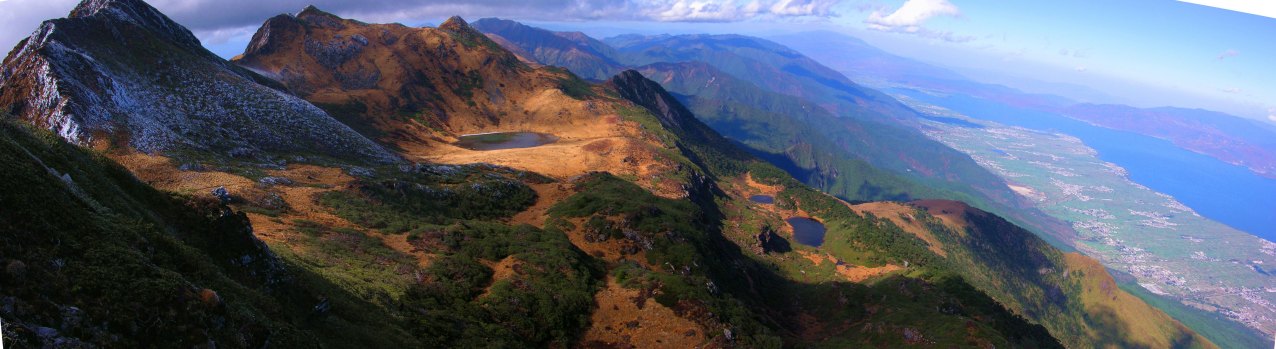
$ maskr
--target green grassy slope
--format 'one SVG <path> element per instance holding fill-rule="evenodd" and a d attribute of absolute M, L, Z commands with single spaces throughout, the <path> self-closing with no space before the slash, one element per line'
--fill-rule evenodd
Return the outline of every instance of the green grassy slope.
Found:
<path fill-rule="evenodd" d="M 3 312 L 8 337 L 20 346 L 37 344 L 41 336 L 114 347 L 141 347 L 163 345 L 191 346 L 210 343 L 228 347 L 256 347 L 268 342 L 277 347 L 307 347 L 323 342 L 333 345 L 374 344 L 392 346 L 412 345 L 417 342 L 396 326 L 395 318 L 286 260 L 279 259 L 253 236 L 245 214 L 231 211 L 210 198 L 175 196 L 154 190 L 106 158 L 68 144 L 51 133 L 4 121 L 0 126 L 0 154 L 5 167 L 0 176 L 0 258 L 6 266 L 0 291 L 9 301 Z M 329 314 L 316 314 L 312 309 L 325 296 L 334 307 Z"/>

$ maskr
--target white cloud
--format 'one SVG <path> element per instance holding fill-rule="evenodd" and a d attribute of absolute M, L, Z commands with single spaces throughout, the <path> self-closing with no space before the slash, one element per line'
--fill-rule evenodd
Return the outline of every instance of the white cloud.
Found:
<path fill-rule="evenodd" d="M 1088 71 L 1088 67 L 1084 66 L 1078 66 L 1074 68 L 1075 71 L 1080 72 L 1084 72 Z"/>
<path fill-rule="evenodd" d="M 831 8 L 840 2 L 836 0 L 781 0 L 771 6 L 770 13 L 782 16 L 817 16 L 821 17 L 836 16 L 837 14 L 833 12 Z M 754 4 L 758 4 L 755 0 Z"/>
<path fill-rule="evenodd" d="M 906 0 L 901 7 L 888 14 L 880 10 L 876 10 L 870 13 L 864 22 L 869 29 L 881 31 L 905 33 L 917 35 L 923 37 L 953 42 L 964 42 L 971 41 L 975 37 L 957 35 L 947 31 L 937 31 L 925 28 L 923 24 L 929 19 L 942 16 L 953 17 L 961 16 L 960 10 L 947 0 Z"/>
<path fill-rule="evenodd" d="M 758 0 L 742 4 L 733 0 L 673 0 L 675 1 L 635 2 L 628 2 L 620 8 L 635 8 L 637 12 L 615 13 L 625 19 L 650 20 L 672 22 L 722 22 L 739 21 L 762 17 L 827 17 L 836 16 L 831 8 L 837 4 L 837 0 L 771 0 L 765 2 Z"/>
<path fill-rule="evenodd" d="M 1276 122 L 1276 108 L 1270 108 L 1272 109 L 1268 109 L 1268 119 L 1272 121 L 1272 122 Z"/>
<path fill-rule="evenodd" d="M 936 16 L 960 16 L 961 12 L 957 7 L 946 0 L 907 0 L 901 7 L 888 15 L 884 15 L 880 10 L 870 13 L 866 21 L 870 28 L 881 30 L 901 30 L 905 32 L 918 32 L 925 21 Z"/>
<path fill-rule="evenodd" d="M 1220 91 L 1227 93 L 1231 93 L 1233 94 L 1242 92 L 1243 91 L 1239 88 L 1233 87 L 1230 87 L 1226 88 L 1221 88 Z"/>
<path fill-rule="evenodd" d="M 1185 2 L 1239 12 L 1272 18 L 1276 18 L 1276 3 L 1269 1 L 1241 0 L 1179 0 Z"/>
<path fill-rule="evenodd" d="M 1232 49 L 1228 49 L 1217 56 L 1217 60 L 1222 60 L 1233 57 L 1237 56 L 1241 53 L 1239 51 Z"/>

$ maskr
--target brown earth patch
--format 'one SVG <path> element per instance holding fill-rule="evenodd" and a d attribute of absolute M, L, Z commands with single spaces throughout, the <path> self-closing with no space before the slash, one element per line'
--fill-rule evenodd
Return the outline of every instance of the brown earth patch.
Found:
<path fill-rule="evenodd" d="M 879 267 L 874 267 L 854 266 L 846 264 L 841 264 L 836 267 L 837 273 L 849 281 L 857 283 L 903 269 L 902 267 L 895 265 L 889 264 Z"/>
<path fill-rule="evenodd" d="M 536 184 L 529 185 L 537 192 L 537 200 L 531 207 L 515 215 L 511 218 L 510 223 L 514 225 L 521 224 L 527 224 L 538 227 L 544 227 L 544 224 L 548 217 L 547 211 L 554 205 L 573 194 L 569 185 L 560 182 L 558 183 Z"/>
<path fill-rule="evenodd" d="M 581 347 L 677 348 L 690 348 L 701 347 L 707 343 L 706 330 L 695 322 L 678 316 L 673 310 L 650 299 L 646 299 L 639 308 L 637 300 L 642 298 L 639 290 L 626 289 L 609 277 L 605 288 L 594 296 L 599 308 L 591 315 L 591 325 L 581 340 Z"/>
<path fill-rule="evenodd" d="M 744 175 L 745 184 L 749 187 L 753 189 L 762 194 L 769 195 L 776 195 L 785 188 L 783 186 L 775 185 L 768 185 L 755 181 L 752 177 L 751 173 Z"/>
<path fill-rule="evenodd" d="M 969 227 L 969 222 L 965 219 L 965 215 L 973 208 L 962 202 L 949 200 L 918 200 L 910 203 L 924 209 L 930 214 L 940 219 L 947 225 L 954 228 L 959 233 L 963 233 L 965 229 Z"/>
<path fill-rule="evenodd" d="M 256 183 L 247 178 L 229 173 L 213 171 L 183 171 L 178 169 L 168 157 L 138 153 L 112 154 L 110 158 L 121 164 L 139 179 L 148 184 L 158 189 L 167 191 L 205 195 L 215 187 L 224 186 L 233 193 L 253 187 Z"/>
<path fill-rule="evenodd" d="M 482 264 L 492 269 L 493 273 L 492 280 L 491 282 L 479 297 L 480 298 L 487 296 L 491 291 L 493 286 L 502 280 L 506 280 L 516 275 L 520 266 L 519 261 L 513 256 L 508 256 L 498 261 L 494 262 L 485 260 L 481 261 Z"/>
<path fill-rule="evenodd" d="M 888 219 L 893 223 L 905 231 L 910 233 L 925 241 L 928 245 L 928 249 L 943 257 L 947 257 L 947 252 L 943 250 L 943 245 L 933 233 L 916 219 L 915 215 L 916 207 L 894 202 L 871 202 L 855 205 L 851 205 L 850 208 L 860 214 L 871 213 L 880 218 Z M 907 221 L 904 217 L 908 217 Z"/>
<path fill-rule="evenodd" d="M 817 266 L 821 265 L 826 259 L 826 256 L 814 253 L 800 250 L 796 251 L 804 258 L 809 260 Z"/>
<path fill-rule="evenodd" d="M 575 218 L 567 220 L 578 228 L 565 233 L 574 246 L 594 257 L 610 263 L 614 263 L 624 261 L 632 261 L 650 269 L 655 269 L 655 267 L 649 264 L 645 256 L 645 252 L 640 250 L 635 254 L 626 254 L 622 252 L 628 245 L 633 243 L 623 239 L 612 238 L 599 242 L 590 242 L 585 239 L 584 226 L 585 218 Z"/>
<path fill-rule="evenodd" d="M 295 183 L 288 185 L 265 186 L 239 175 L 220 171 L 185 171 L 178 169 L 168 157 L 138 153 L 109 155 L 113 160 L 117 161 L 141 180 L 160 190 L 203 196 L 210 195 L 212 189 L 221 186 L 226 188 L 233 196 L 247 198 L 258 197 L 267 193 L 279 195 L 289 206 L 288 210 L 274 217 L 254 212 L 247 212 L 255 235 L 267 243 L 283 243 L 293 248 L 299 248 L 288 243 L 288 235 L 295 234 L 293 222 L 297 220 L 313 221 L 326 226 L 352 228 L 382 241 L 385 245 L 403 253 L 417 257 L 419 265 L 425 267 L 434 256 L 415 249 L 406 241 L 406 235 L 387 235 L 368 231 L 335 215 L 327 208 L 317 203 L 317 195 L 344 187 L 355 179 L 341 169 L 305 164 L 292 164 L 281 170 L 268 170 L 266 175 L 287 178 Z M 231 204 L 235 210 L 244 210 L 244 203 Z"/>

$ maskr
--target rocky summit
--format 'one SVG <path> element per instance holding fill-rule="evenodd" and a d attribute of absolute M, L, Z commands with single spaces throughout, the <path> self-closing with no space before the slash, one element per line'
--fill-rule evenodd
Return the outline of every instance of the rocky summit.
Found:
<path fill-rule="evenodd" d="M 394 161 L 394 155 L 327 115 L 324 111 L 291 94 L 281 85 L 228 62 L 205 50 L 191 32 L 140 0 L 97 0 L 80 3 L 67 18 L 48 20 L 9 54 L 0 70 L 0 108 L 22 120 L 53 131 L 73 143 L 103 147 L 124 147 L 151 153 L 214 152 L 252 159 L 272 159 L 284 155 L 319 155 L 385 162 Z"/>

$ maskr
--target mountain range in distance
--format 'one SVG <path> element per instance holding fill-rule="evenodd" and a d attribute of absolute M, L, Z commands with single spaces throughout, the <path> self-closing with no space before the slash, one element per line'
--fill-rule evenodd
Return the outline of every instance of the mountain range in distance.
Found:
<path fill-rule="evenodd" d="M 86 0 L 64 18 L 47 21 L 0 65 L 0 148 L 7 171 L 0 171 L 0 307 L 6 343 L 19 346 L 184 347 L 903 347 L 1233 347 L 1264 343 L 1262 337 L 1202 319 L 1202 331 L 1162 310 L 1159 298 L 1139 298 L 1096 260 L 1065 249 L 1073 227 L 1042 212 L 969 156 L 926 136 L 924 116 L 890 95 L 862 85 L 782 44 L 741 36 L 621 37 L 600 41 L 576 33 L 554 33 L 503 21 L 450 19 L 434 28 L 353 21 L 312 7 L 266 19 L 243 54 L 228 62 L 208 52 L 186 28 L 141 0 Z"/>
<path fill-rule="evenodd" d="M 822 43 L 808 46 L 797 45 L 805 51 L 827 51 L 830 55 L 822 57 L 821 61 L 853 66 L 870 67 L 861 70 L 869 81 L 894 81 L 889 86 L 904 86 L 954 94 L 959 93 L 968 94 L 1027 108 L 1035 108 L 1044 112 L 1055 112 L 1066 107 L 1080 108 L 1086 106 L 1057 96 L 1027 94 L 1007 87 L 975 82 L 945 69 L 891 55 L 868 46 L 852 38 L 847 38 L 861 44 L 857 45 L 826 45 Z M 698 99 L 706 99 L 710 96 L 726 95 L 736 98 L 758 94 L 754 92 L 721 93 L 714 91 L 721 85 L 733 86 L 735 91 L 746 90 L 737 85 L 749 85 L 734 80 L 730 75 L 712 69 L 713 64 L 694 62 L 683 63 L 657 63 L 639 69 L 666 85 L 670 89 L 684 94 L 683 99 L 695 109 Z M 513 46 L 515 52 L 554 52 L 558 50 L 573 51 L 573 59 L 590 59 L 591 55 L 607 54 L 608 49 L 598 49 L 596 43 L 579 45 L 562 38 L 568 35 L 520 25 L 511 21 L 485 19 L 476 22 L 476 27 L 487 31 L 499 42 L 511 42 L 506 46 Z M 731 36 L 623 36 L 607 39 L 602 42 L 636 46 L 647 51 L 659 51 L 660 55 L 667 56 L 658 44 L 640 44 L 645 40 L 676 42 L 685 47 L 692 38 L 713 38 L 702 44 L 707 47 L 726 46 L 725 42 L 746 40 L 745 37 Z M 710 105 L 697 113 L 703 119 L 734 138 L 742 140 L 764 138 L 757 136 L 750 137 L 730 130 L 742 128 L 742 118 L 738 116 L 715 121 L 716 115 L 744 114 L 738 111 L 720 107 L 723 103 L 704 103 Z M 1263 320 L 1259 313 L 1265 313 L 1262 301 L 1237 303 L 1232 300 L 1211 303 L 1203 312 L 1214 312 L 1209 307 L 1221 306 L 1238 311 L 1231 317 L 1236 320 L 1262 327 Z M 1261 285 L 1266 283 L 1264 274 L 1250 272 L 1247 268 L 1243 274 L 1228 272 L 1228 278 L 1239 277 L 1238 284 Z M 1251 343 L 1259 343 L 1258 336 L 1243 333 L 1251 331 L 1240 325 L 1223 321 L 1217 324 L 1222 332 L 1241 333 L 1249 338 Z M 545 63 L 573 67 L 576 61 L 554 61 L 558 56 L 548 55 L 540 58 Z M 730 49 L 739 52 L 769 46 L 755 43 L 750 45 L 739 44 Z M 524 38 L 542 46 L 519 45 L 516 40 L 504 40 L 505 36 Z M 773 107 L 775 103 L 753 102 L 753 110 L 761 109 L 784 110 Z M 1256 201 L 1250 213 L 1257 214 L 1263 205 Z M 784 114 L 816 114 L 807 112 L 792 112 L 798 108 L 789 108 Z M 1262 289 L 1241 288 L 1248 292 L 1262 294 Z M 1195 292 L 1193 297 L 1208 296 L 1210 291 Z M 1231 120 L 1245 124 L 1251 121 L 1229 116 Z M 814 125 L 827 125 L 831 122 L 822 120 L 810 122 Z M 1074 236 L 1063 236 L 1060 241 L 1074 241 Z M 853 71 L 843 70 L 849 76 L 863 76 Z M 819 35 L 809 34 L 794 37 L 813 38 Z M 1232 229 L 1219 236 L 1234 236 Z M 1249 244 L 1247 240 L 1243 238 L 1232 242 Z M 697 80 L 687 78 L 695 74 L 703 76 Z M 801 172 L 789 170 L 795 176 L 802 178 Z M 577 33 L 569 36 L 578 41 L 581 35 Z M 934 118 L 926 112 L 920 119 Z M 545 43 L 554 43 L 559 46 L 547 48 Z M 1185 310 L 1190 313 L 1199 313 L 1203 310 Z M 785 96 L 791 99 L 801 101 L 797 96 Z M 1066 215 L 1060 215 L 1053 218 L 1063 220 Z M 952 123 L 955 119 L 945 119 L 941 121 Z M 1039 207 L 1035 204 L 1023 204 L 1028 207 Z M 594 59 L 600 62 L 617 60 Z M 769 126 L 768 130 L 784 129 Z M 1187 259 L 1187 255 L 1172 257 Z M 1180 125 L 1179 129 L 1191 130 Z M 1256 245 L 1252 252 L 1259 252 Z M 1220 337 L 1232 335 L 1214 334 Z M 685 68 L 674 68 L 680 64 Z M 733 63 L 729 62 L 719 64 L 729 65 Z M 1078 223 L 1070 218 L 1068 222 Z M 1195 301 L 1179 300 L 1190 303 Z M 680 80 L 695 81 L 689 83 Z M 1260 230 L 1251 233 L 1260 234 Z M 674 40 L 680 37 L 682 41 Z M 1181 111 L 1185 109 L 1171 109 Z"/>

